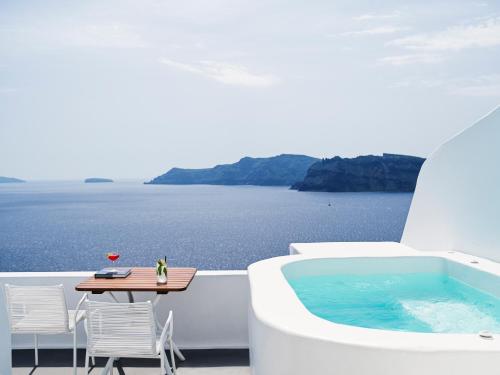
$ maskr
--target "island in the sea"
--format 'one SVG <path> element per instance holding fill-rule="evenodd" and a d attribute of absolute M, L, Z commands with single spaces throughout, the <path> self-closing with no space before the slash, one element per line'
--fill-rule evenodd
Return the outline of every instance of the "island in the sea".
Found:
<path fill-rule="evenodd" d="M 218 165 L 212 168 L 200 169 L 192 169 L 172 168 L 168 172 L 153 179 L 145 184 L 198 184 L 221 185 L 247 185 L 270 186 L 289 186 L 298 181 L 303 180 L 310 166 L 320 160 L 313 157 L 302 155 L 281 154 L 277 156 L 261 158 L 244 157 L 237 162 L 232 164 Z"/>
<path fill-rule="evenodd" d="M 384 153 L 383 155 L 369 155 L 352 158 L 344 158 L 337 156 L 330 159 L 319 159 L 308 156 L 286 154 L 265 158 L 257 158 L 245 157 L 233 164 L 218 165 L 212 168 L 200 169 L 192 169 L 172 168 L 167 172 L 144 184 L 172 184 L 179 185 L 196 184 L 229 185 L 288 186 L 299 191 L 340 192 L 410 192 L 414 191 L 419 172 L 425 159 L 419 157 Z"/>
<path fill-rule="evenodd" d="M 342 192 L 414 192 L 418 175 L 425 159 L 413 156 L 390 154 L 384 154 L 380 156 L 369 155 L 353 158 L 346 158 L 336 157 L 319 161 L 311 166 L 303 180 L 294 184 L 291 188 L 301 191 Z"/>
<path fill-rule="evenodd" d="M 21 179 L 10 177 L 0 176 L 0 183 L 25 183 L 26 181 Z"/>
<path fill-rule="evenodd" d="M 104 178 L 98 178 L 94 177 L 92 178 L 88 178 L 83 181 L 86 183 L 112 183 L 113 181 L 112 179 Z"/>

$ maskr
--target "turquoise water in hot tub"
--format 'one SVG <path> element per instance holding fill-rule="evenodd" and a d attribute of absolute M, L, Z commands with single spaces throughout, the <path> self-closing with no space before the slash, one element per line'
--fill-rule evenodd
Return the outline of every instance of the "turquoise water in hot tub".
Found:
<path fill-rule="evenodd" d="M 472 287 L 444 274 L 432 273 L 412 273 L 406 274 L 360 275 L 338 275 L 304 276 L 287 280 L 301 301 L 310 312 L 324 319 L 337 323 L 369 328 L 389 330 L 436 333 L 477 333 L 481 331 L 500 332 L 500 299 Z"/>

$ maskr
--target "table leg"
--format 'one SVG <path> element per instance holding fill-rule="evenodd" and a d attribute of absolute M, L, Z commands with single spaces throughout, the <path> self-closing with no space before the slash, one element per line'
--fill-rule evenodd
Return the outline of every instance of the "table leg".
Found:
<path fill-rule="evenodd" d="M 129 303 L 133 303 L 135 302 L 134 297 L 132 293 L 133 292 L 127 291 L 127 295 Z M 119 301 L 116 297 L 111 291 L 107 291 L 107 294 L 115 301 L 113 302 L 119 303 Z"/>
<path fill-rule="evenodd" d="M 110 291 L 107 292 L 114 301 L 114 302 L 119 303 L 118 299 L 116 298 L 114 294 Z"/>
<path fill-rule="evenodd" d="M 162 295 L 160 294 L 156 294 L 156 296 L 153 301 L 153 307 L 157 307 L 156 306 L 160 300 Z"/>
<path fill-rule="evenodd" d="M 127 291 L 127 295 L 128 297 L 129 303 L 134 303 L 134 299 L 133 295 L 131 291 Z"/>

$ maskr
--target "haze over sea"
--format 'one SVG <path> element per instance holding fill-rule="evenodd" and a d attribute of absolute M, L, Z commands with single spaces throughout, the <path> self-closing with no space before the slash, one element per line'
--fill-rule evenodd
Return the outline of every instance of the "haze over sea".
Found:
<path fill-rule="evenodd" d="M 290 242 L 339 241 L 400 241 L 412 196 L 410 193 L 324 193 L 291 191 L 284 187 L 177 185 L 143 185 L 141 181 L 86 185 L 82 182 L 32 182 L 24 184 L 0 184 L 0 271 L 49 271 L 94 270 L 110 265 L 104 254 L 112 250 L 120 253 L 119 266 L 153 266 L 156 259 L 166 255 L 171 266 L 192 266 L 202 269 L 244 269 L 250 264 L 261 259 L 287 254 Z"/>

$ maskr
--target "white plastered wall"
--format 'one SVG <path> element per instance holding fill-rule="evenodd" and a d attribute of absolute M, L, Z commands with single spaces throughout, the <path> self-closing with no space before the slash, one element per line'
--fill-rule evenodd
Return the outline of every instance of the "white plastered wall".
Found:
<path fill-rule="evenodd" d="M 438 148 L 425 162 L 420 174 L 401 242 L 418 250 L 454 250 L 500 261 L 500 106 L 498 108 Z"/>

